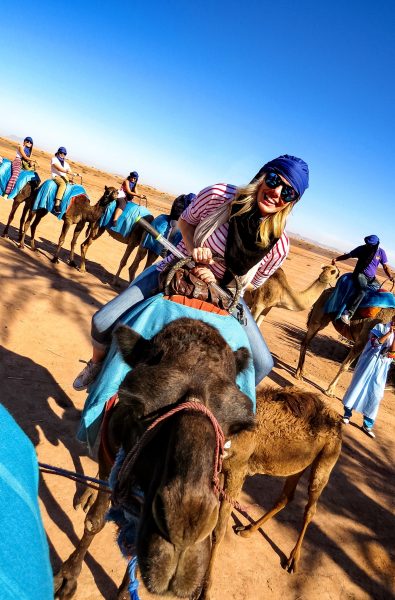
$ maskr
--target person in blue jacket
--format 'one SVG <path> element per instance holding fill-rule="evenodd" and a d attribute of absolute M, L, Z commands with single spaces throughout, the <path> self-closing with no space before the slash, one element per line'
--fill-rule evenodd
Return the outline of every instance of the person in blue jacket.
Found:
<path fill-rule="evenodd" d="M 39 476 L 37 459 L 33 445 L 4 407 L 0 404 L 0 566 L 0 600 L 13 600 L 25 598 L 32 600 L 53 600 L 53 582 L 49 556 L 49 550 L 38 503 L 38 486 Z"/>

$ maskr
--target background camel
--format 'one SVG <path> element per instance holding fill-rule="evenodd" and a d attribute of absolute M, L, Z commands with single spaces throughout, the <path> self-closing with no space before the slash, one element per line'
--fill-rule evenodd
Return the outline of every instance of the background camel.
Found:
<path fill-rule="evenodd" d="M 99 221 L 105 211 L 107 206 L 117 198 L 118 190 L 113 187 L 105 187 L 103 195 L 95 205 L 90 205 L 88 197 L 84 194 L 77 195 L 73 198 L 69 207 L 62 218 L 64 222 L 59 239 L 57 249 L 51 262 L 59 263 L 59 254 L 68 231 L 71 225 L 76 225 L 71 244 L 70 256 L 68 262 L 70 266 L 76 267 L 74 260 L 74 251 L 77 240 L 86 223 L 90 223 L 90 229 L 96 231 L 99 229 Z"/>
<path fill-rule="evenodd" d="M 2 237 L 8 237 L 8 231 L 17 210 L 20 205 L 25 201 L 20 221 L 18 241 L 20 242 L 23 234 L 23 227 L 27 214 L 30 210 L 33 204 L 36 192 L 40 184 L 38 180 L 33 179 L 27 183 L 14 199 L 12 204 L 7 223 L 2 234 Z"/>
<path fill-rule="evenodd" d="M 130 255 L 136 247 L 140 245 L 146 233 L 142 226 L 137 222 L 132 229 L 129 236 L 125 237 L 120 234 L 109 229 L 107 230 L 110 236 L 117 241 L 127 245 L 124 253 L 122 257 L 117 271 L 113 278 L 113 284 L 118 286 L 120 273 L 127 263 Z M 80 271 L 85 273 L 86 267 L 86 254 L 88 249 L 92 242 L 98 239 L 106 230 L 104 227 L 91 227 L 87 237 L 81 246 L 81 260 Z M 136 270 L 140 262 L 144 258 L 144 253 L 137 253 L 136 257 L 130 269 L 134 268 Z M 145 267 L 146 268 L 152 264 L 157 257 L 153 253 L 149 253 Z M 147 215 L 143 218 L 151 224 L 154 218 L 152 215 Z"/>
<path fill-rule="evenodd" d="M 272 508 L 252 525 L 237 527 L 236 532 L 246 538 L 291 502 L 300 478 L 307 469 L 311 467 L 308 485 L 308 500 L 305 508 L 302 527 L 295 546 L 291 552 L 286 565 L 288 572 L 296 571 L 300 557 L 302 542 L 308 526 L 315 514 L 318 500 L 340 455 L 342 440 L 340 415 L 324 404 L 317 394 L 303 391 L 292 387 L 287 387 L 282 390 L 267 388 L 257 392 L 256 426 L 253 431 L 243 431 L 232 438 L 231 447 L 223 464 L 224 482 L 224 489 L 229 498 L 237 498 L 247 475 L 264 474 L 286 478 L 282 492 Z M 199 600 L 208 600 L 210 596 L 210 589 L 215 560 L 219 545 L 225 534 L 227 524 L 232 507 L 227 501 L 222 500 L 218 522 L 214 532 L 214 544 L 205 588 Z"/>
<path fill-rule="evenodd" d="M 340 367 L 338 372 L 330 384 L 325 392 L 329 396 L 334 397 L 336 386 L 341 375 L 348 370 L 351 364 L 361 353 L 368 339 L 369 331 L 378 323 L 388 323 L 395 313 L 395 308 L 382 308 L 374 318 L 369 317 L 365 318 L 353 318 L 350 323 L 350 326 L 344 324 L 341 320 L 336 318 L 337 314 L 324 312 L 325 305 L 333 290 L 325 290 L 313 306 L 309 314 L 307 322 L 307 331 L 301 343 L 299 360 L 295 376 L 298 379 L 302 379 L 304 374 L 304 365 L 306 352 L 309 344 L 318 332 L 332 322 L 335 329 L 344 337 L 353 342 L 353 345 Z"/>
<path fill-rule="evenodd" d="M 339 269 L 335 266 L 329 265 L 321 265 L 322 271 L 314 282 L 305 289 L 300 291 L 292 289 L 287 279 L 284 271 L 280 268 L 262 285 L 258 288 L 254 290 L 246 292 L 244 298 L 251 311 L 253 317 L 260 327 L 265 317 L 273 307 L 283 308 L 294 311 L 301 311 L 312 306 L 326 287 L 335 285 L 340 273 Z"/>

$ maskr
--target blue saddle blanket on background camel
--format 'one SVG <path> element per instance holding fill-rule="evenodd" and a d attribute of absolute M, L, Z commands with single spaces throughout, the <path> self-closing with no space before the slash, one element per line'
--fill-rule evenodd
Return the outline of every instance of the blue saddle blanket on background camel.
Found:
<path fill-rule="evenodd" d="M 0 195 L 2 195 L 5 191 L 8 182 L 11 176 L 11 162 L 9 159 L 3 158 L 3 160 L 1 164 L 0 165 Z"/>
<path fill-rule="evenodd" d="M 126 204 L 125 208 L 119 217 L 115 226 L 111 226 L 116 208 L 116 202 L 114 199 L 107 207 L 99 222 L 99 226 L 120 234 L 123 237 L 128 237 L 132 231 L 138 219 L 147 216 L 151 214 L 148 209 L 133 202 L 129 201 Z"/>
<path fill-rule="evenodd" d="M 165 214 L 161 214 L 153 220 L 151 224 L 160 234 L 167 239 L 170 231 L 170 216 Z M 158 257 L 163 252 L 164 248 L 161 243 L 154 238 L 151 234 L 147 233 L 143 240 L 142 245 L 143 248 L 153 251 Z M 180 231 L 177 230 L 170 240 L 173 245 L 177 246 L 180 241 L 182 237 Z"/>
<path fill-rule="evenodd" d="M 57 186 L 53 179 L 45 180 L 38 190 L 33 206 L 32 210 L 36 211 L 39 209 L 44 209 L 53 214 L 60 220 L 67 210 L 73 197 L 82 194 L 86 195 L 88 199 L 87 191 L 80 185 L 76 184 L 67 184 L 67 186 L 61 202 L 60 213 L 54 213 L 53 209 L 55 204 L 55 198 L 57 190 Z"/>
<path fill-rule="evenodd" d="M 325 313 L 334 313 L 338 316 L 335 318 L 340 318 L 350 300 L 355 292 L 355 288 L 353 280 L 352 273 L 346 273 L 340 277 L 332 294 L 327 301 L 324 308 Z M 361 308 L 371 307 L 390 308 L 395 308 L 395 296 L 390 292 L 380 292 L 375 289 L 367 293 L 359 306 Z"/>
<path fill-rule="evenodd" d="M 244 346 L 251 352 L 250 344 L 244 329 L 234 317 L 211 313 L 186 306 L 164 299 L 162 294 L 157 294 L 134 307 L 122 318 L 122 322 L 149 340 L 171 322 L 179 318 L 185 317 L 198 319 L 217 328 L 225 340 L 234 351 Z M 89 393 L 84 407 L 79 431 L 77 436 L 79 440 L 87 444 L 92 454 L 100 428 L 103 411 L 106 403 L 118 390 L 120 385 L 130 368 L 123 360 L 117 346 L 114 338 L 101 372 L 89 389 Z M 239 387 L 251 400 L 255 413 L 255 374 L 252 360 L 250 359 L 248 368 L 237 376 L 236 382 Z"/>
<path fill-rule="evenodd" d="M 39 185 L 41 180 L 39 176 L 36 172 L 27 170 L 22 170 L 19 175 L 17 179 L 16 183 L 12 191 L 7 198 L 12 201 L 17 195 L 25 186 L 29 182 L 33 180 Z"/>

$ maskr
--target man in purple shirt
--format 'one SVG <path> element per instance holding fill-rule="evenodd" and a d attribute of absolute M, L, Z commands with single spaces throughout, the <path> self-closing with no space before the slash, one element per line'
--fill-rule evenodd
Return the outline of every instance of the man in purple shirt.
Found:
<path fill-rule="evenodd" d="M 379 283 L 376 279 L 375 275 L 380 264 L 382 265 L 385 272 L 391 281 L 395 281 L 388 265 L 388 260 L 385 251 L 379 247 L 380 239 L 375 235 L 371 235 L 364 238 L 365 245 L 359 246 L 348 253 L 338 256 L 332 260 L 333 266 L 337 260 L 345 260 L 349 258 L 357 258 L 357 263 L 353 273 L 354 284 L 356 289 L 354 296 L 352 296 L 345 310 L 341 316 L 341 320 L 348 325 L 356 310 L 371 286 Z"/>

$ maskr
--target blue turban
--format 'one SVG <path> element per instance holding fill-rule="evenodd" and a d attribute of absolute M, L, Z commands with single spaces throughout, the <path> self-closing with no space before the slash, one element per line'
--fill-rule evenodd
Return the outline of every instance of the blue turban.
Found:
<path fill-rule="evenodd" d="M 378 245 L 380 242 L 378 236 L 374 235 L 370 235 L 366 237 L 365 236 L 364 240 L 366 244 L 371 245 Z"/>
<path fill-rule="evenodd" d="M 281 156 L 265 164 L 255 176 L 251 182 L 252 183 L 260 179 L 265 172 L 272 170 L 287 179 L 298 194 L 300 198 L 309 185 L 309 171 L 307 163 L 297 157 L 289 155 L 281 155 Z"/>
<path fill-rule="evenodd" d="M 33 146 L 33 139 L 30 137 L 26 137 L 24 140 L 24 142 L 28 142 L 32 144 Z"/>
<path fill-rule="evenodd" d="M 59 147 L 56 154 L 63 153 L 65 155 L 67 155 L 67 151 L 65 147 Z"/>
<path fill-rule="evenodd" d="M 130 177 L 138 179 L 139 177 L 138 173 L 135 171 L 134 171 L 130 173 L 129 176 Z"/>

